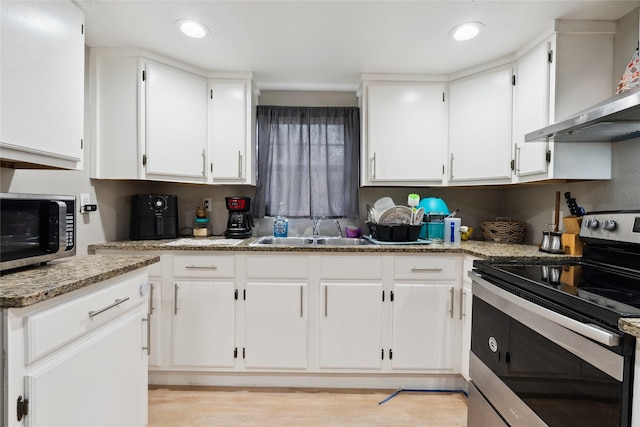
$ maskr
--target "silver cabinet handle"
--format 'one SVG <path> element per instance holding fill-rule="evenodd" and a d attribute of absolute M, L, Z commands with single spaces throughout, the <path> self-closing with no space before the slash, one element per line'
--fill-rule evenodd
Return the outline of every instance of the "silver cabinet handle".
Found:
<path fill-rule="evenodd" d="M 178 301 L 177 303 L 178 295 L 178 284 L 174 284 L 174 315 L 177 315 L 178 307 Z"/>
<path fill-rule="evenodd" d="M 300 316 L 301 318 L 304 316 L 303 307 L 303 303 L 304 287 L 302 286 L 300 286 Z"/>
<path fill-rule="evenodd" d="M 514 172 L 518 177 L 520 174 L 520 169 L 521 151 L 521 147 L 518 146 L 518 144 L 516 144 L 515 164 L 515 168 Z"/>
<path fill-rule="evenodd" d="M 121 304 L 129 300 L 130 298 L 128 297 L 124 297 L 126 298 L 116 299 L 115 302 L 101 309 L 94 311 L 89 311 L 88 314 L 90 318 L 92 318 L 104 312 Z"/>
<path fill-rule="evenodd" d="M 451 299 L 450 312 L 450 317 L 453 318 L 454 316 L 454 287 L 450 288 Z"/>
<path fill-rule="evenodd" d="M 153 312 L 155 308 L 153 305 L 154 293 L 155 284 L 150 283 L 149 305 L 149 314 L 150 316 Z"/>
<path fill-rule="evenodd" d="M 328 315 L 328 286 L 325 286 L 324 293 L 325 300 L 324 315 L 326 318 Z"/>
<path fill-rule="evenodd" d="M 464 289 L 461 289 L 460 300 L 460 320 L 462 320 L 466 315 L 465 309 L 466 293 Z"/>
<path fill-rule="evenodd" d="M 452 179 L 453 181 L 454 176 L 453 169 L 454 159 L 454 155 L 455 154 L 451 153 L 450 158 L 450 179 Z"/>
<path fill-rule="evenodd" d="M 243 165 L 243 157 L 241 151 L 238 151 L 238 177 L 241 178 L 242 178 Z"/>
<path fill-rule="evenodd" d="M 376 153 L 373 153 L 373 155 L 371 159 L 371 177 L 374 181 L 376 178 Z"/>
<path fill-rule="evenodd" d="M 150 356 L 151 350 L 151 333 L 150 318 L 150 314 L 148 314 L 147 317 L 142 319 L 142 322 L 146 322 L 147 336 L 147 343 L 146 347 L 142 347 L 142 350 L 146 350 L 147 356 Z"/>
<path fill-rule="evenodd" d="M 436 267 L 428 268 L 412 267 L 410 271 L 413 272 L 439 272 L 443 271 L 443 268 Z"/>
<path fill-rule="evenodd" d="M 204 177 L 206 177 L 206 162 L 207 164 L 206 157 L 206 152 L 203 148 L 202 153 L 202 162 L 203 160 L 202 175 Z"/>
<path fill-rule="evenodd" d="M 189 265 L 191 266 L 186 266 L 186 269 L 190 269 L 197 270 L 197 269 L 204 270 L 216 270 L 219 268 L 215 265 L 207 266 L 203 266 Z"/>

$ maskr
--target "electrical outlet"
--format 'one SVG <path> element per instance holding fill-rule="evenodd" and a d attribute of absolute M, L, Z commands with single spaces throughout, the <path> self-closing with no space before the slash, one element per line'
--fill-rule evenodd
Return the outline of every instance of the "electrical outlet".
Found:
<path fill-rule="evenodd" d="M 212 199 L 210 198 L 203 198 L 202 202 L 202 206 L 204 207 L 207 212 L 212 212 Z"/>
<path fill-rule="evenodd" d="M 87 205 L 91 204 L 90 199 L 90 194 L 86 194 L 82 193 L 84 194 L 80 194 L 80 198 L 79 202 L 80 206 L 80 210 L 83 211 L 83 207 Z"/>

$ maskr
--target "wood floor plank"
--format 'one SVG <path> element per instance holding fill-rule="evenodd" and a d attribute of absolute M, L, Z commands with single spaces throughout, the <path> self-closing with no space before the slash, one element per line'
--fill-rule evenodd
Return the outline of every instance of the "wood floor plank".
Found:
<path fill-rule="evenodd" d="M 391 395 L 395 390 L 276 389 L 189 387 L 166 388 L 152 387 L 149 391 L 149 427 L 260 426 L 264 427 L 279 426 L 331 427 L 348 426 L 392 426 L 397 427 L 426 426 L 466 427 L 466 397 L 459 393 L 440 393 L 402 392 L 384 403 L 378 404 Z"/>

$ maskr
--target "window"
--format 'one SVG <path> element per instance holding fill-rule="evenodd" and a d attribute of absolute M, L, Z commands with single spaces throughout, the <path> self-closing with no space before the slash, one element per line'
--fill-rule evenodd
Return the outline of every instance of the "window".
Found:
<path fill-rule="evenodd" d="M 284 203 L 287 216 L 294 218 L 308 218 L 313 216 L 358 218 L 358 170 L 360 138 L 358 107 L 295 107 L 257 106 L 258 146 L 258 174 L 254 213 L 255 217 L 276 216 L 280 201 Z"/>

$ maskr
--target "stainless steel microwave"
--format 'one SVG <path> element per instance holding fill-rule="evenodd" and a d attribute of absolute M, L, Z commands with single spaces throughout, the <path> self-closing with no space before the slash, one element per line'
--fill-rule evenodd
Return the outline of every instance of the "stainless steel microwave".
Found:
<path fill-rule="evenodd" d="M 76 239 L 76 196 L 23 194 L 13 193 L 0 193 L 0 272 L 29 265 L 48 262 L 54 259 L 75 255 L 76 251 L 75 243 Z"/>

